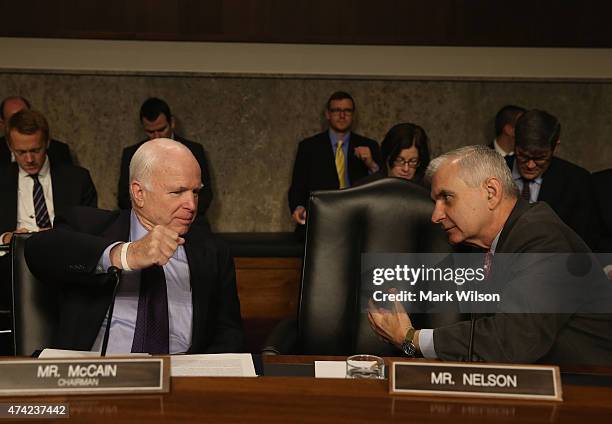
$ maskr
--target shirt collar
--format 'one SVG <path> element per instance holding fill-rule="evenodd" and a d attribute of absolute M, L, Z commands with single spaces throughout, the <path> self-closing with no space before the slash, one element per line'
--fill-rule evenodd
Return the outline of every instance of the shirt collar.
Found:
<path fill-rule="evenodd" d="M 512 156 L 514 155 L 514 151 L 507 152 L 498 144 L 497 139 L 494 139 L 493 144 L 494 149 L 501 155 L 504 157 L 507 156 Z"/>
<path fill-rule="evenodd" d="M 522 179 L 522 177 L 519 172 L 516 157 L 513 163 L 512 172 L 512 176 L 513 180 L 517 181 Z M 538 177 L 533 180 L 531 180 L 531 182 L 535 182 L 536 184 L 541 185 L 543 180 L 542 175 L 539 175 Z"/>
<path fill-rule="evenodd" d="M 501 233 L 503 229 L 502 227 L 502 230 L 499 231 L 491 244 L 489 251 L 492 254 L 494 254 L 496 249 L 497 244 L 498 244 Z"/>
<path fill-rule="evenodd" d="M 144 237 L 149 233 L 143 225 L 142 225 L 132 208 L 130 216 L 130 241 L 135 241 L 139 240 Z"/>
<path fill-rule="evenodd" d="M 42 167 L 41 168 L 38 173 L 39 178 L 43 178 L 47 177 L 50 173 L 50 165 L 49 161 L 48 156 L 45 156 L 45 160 Z M 19 177 L 27 177 L 31 174 L 29 174 L 19 166 L 18 165 L 19 173 Z"/>
<path fill-rule="evenodd" d="M 331 142 L 334 149 L 337 147 L 338 141 L 340 139 L 337 133 L 336 133 L 330 128 L 328 131 Z M 350 139 L 351 134 L 349 131 L 344 138 L 341 139 L 344 141 L 343 147 L 347 145 Z"/>

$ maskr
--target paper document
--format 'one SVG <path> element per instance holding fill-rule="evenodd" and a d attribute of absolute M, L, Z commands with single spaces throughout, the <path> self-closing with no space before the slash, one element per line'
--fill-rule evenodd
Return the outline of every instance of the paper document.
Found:
<path fill-rule="evenodd" d="M 315 378 L 346 378 L 346 361 L 315 361 Z"/>
<path fill-rule="evenodd" d="M 198 354 L 194 355 L 177 355 L 171 357 L 171 376 L 175 377 L 182 376 L 219 376 L 252 377 L 256 376 L 255 370 L 252 358 L 250 354 Z"/>

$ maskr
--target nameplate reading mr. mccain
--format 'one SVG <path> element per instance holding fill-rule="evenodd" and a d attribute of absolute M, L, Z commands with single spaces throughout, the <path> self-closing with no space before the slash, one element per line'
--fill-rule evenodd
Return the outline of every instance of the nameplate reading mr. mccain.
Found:
<path fill-rule="evenodd" d="M 8 361 L 0 361 L 0 396 L 43 395 L 65 394 L 136 393 L 158 393 L 169 392 L 169 357 L 163 357 L 134 359 L 122 358 L 68 359 L 40 359 Z"/>
<path fill-rule="evenodd" d="M 392 362 L 390 380 L 390 393 L 435 396 L 456 396 L 505 398 L 562 401 L 562 391 L 560 380 L 559 368 L 555 366 L 517 365 L 495 364 L 476 364 L 456 363 L 422 362 L 410 361 L 412 362 Z"/>

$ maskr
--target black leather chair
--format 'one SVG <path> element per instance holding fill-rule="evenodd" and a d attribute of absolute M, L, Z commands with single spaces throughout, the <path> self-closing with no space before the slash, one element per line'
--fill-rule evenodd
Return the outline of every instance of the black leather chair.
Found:
<path fill-rule="evenodd" d="M 45 284 L 32 275 L 25 261 L 24 252 L 25 243 L 30 234 L 14 234 L 12 241 L 11 251 L 12 267 L 12 313 L 14 354 L 18 356 L 29 356 L 35 351 L 49 346 L 58 321 L 58 314 L 57 289 L 49 284 Z"/>
<path fill-rule="evenodd" d="M 11 318 L 11 277 L 10 254 L 10 245 L 1 243 L 0 248 L 0 356 L 13 354 L 13 344 Z"/>
<path fill-rule="evenodd" d="M 394 178 L 385 178 L 365 185 L 344 190 L 313 192 L 310 198 L 300 300 L 297 321 L 285 321 L 275 328 L 263 349 L 263 354 L 289 354 L 345 355 L 357 353 L 368 353 L 386 355 L 399 354 L 394 347 L 380 340 L 371 329 L 367 317 L 360 304 L 361 253 L 385 252 L 424 253 L 447 252 L 451 250 L 444 233 L 439 227 L 430 222 L 433 204 L 426 189 L 408 181 Z M 433 327 L 457 321 L 460 317 L 454 314 L 442 316 L 413 316 L 416 328 Z"/>

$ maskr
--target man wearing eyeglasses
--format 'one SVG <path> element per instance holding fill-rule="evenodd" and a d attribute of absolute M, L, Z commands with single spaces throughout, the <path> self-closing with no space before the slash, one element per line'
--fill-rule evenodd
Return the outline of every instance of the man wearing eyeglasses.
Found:
<path fill-rule="evenodd" d="M 512 175 L 519 189 L 522 198 L 532 203 L 539 201 L 546 201 L 565 223 L 580 235 L 589 245 L 591 240 L 590 223 L 592 198 L 590 173 L 583 168 L 554 156 L 555 151 L 560 143 L 561 126 L 557 118 L 547 112 L 538 110 L 530 110 L 521 116 L 517 122 L 515 130 L 515 156 L 506 158 L 512 171 Z"/>
<path fill-rule="evenodd" d="M 309 193 L 315 190 L 326 190 L 341 189 L 349 187 L 356 181 L 379 170 L 381 165 L 380 151 L 377 142 L 352 132 L 353 121 L 355 113 L 355 102 L 349 93 L 339 91 L 332 94 L 326 105 L 325 115 L 329 126 L 328 130 L 299 142 L 298 149 L 294 165 L 292 180 L 288 195 L 289 207 L 293 219 L 298 225 L 298 232 L 306 222 Z"/>

